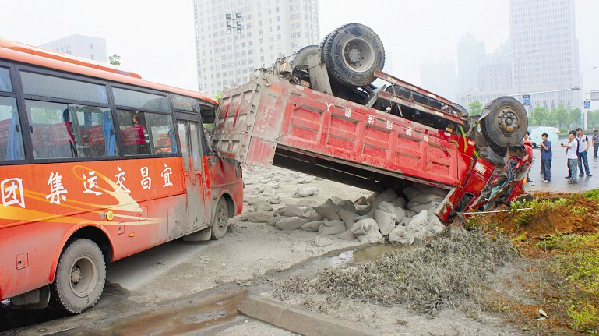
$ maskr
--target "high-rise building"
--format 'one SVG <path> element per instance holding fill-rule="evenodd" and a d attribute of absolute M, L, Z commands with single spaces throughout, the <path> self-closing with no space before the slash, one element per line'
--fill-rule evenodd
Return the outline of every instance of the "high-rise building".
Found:
<path fill-rule="evenodd" d="M 318 0 L 193 0 L 196 39 L 197 75 L 199 89 L 213 95 L 217 94 L 227 87 L 245 82 L 253 71 L 258 68 L 271 65 L 279 56 L 288 55 L 307 45 L 319 43 Z"/>
<path fill-rule="evenodd" d="M 479 70 L 485 61 L 485 42 L 477 41 L 472 34 L 468 33 L 458 42 L 457 49 L 458 76 L 459 84 L 459 92 L 468 92 L 478 88 L 479 76 Z"/>
<path fill-rule="evenodd" d="M 108 62 L 106 44 L 106 40 L 103 38 L 75 34 L 70 36 L 66 37 L 40 45 L 40 47 L 54 51 L 68 54 L 101 62 Z"/>
<path fill-rule="evenodd" d="M 518 95 L 525 94 L 531 94 L 531 104 L 535 106 L 539 105 L 551 108 L 556 108 L 561 104 L 565 106 L 579 107 L 579 93 L 570 89 L 580 85 L 579 51 L 575 27 L 575 0 L 545 0 L 541 1 L 519 0 L 510 0 L 510 39 L 512 43 L 513 75 L 514 87 Z"/>
<path fill-rule="evenodd" d="M 439 62 L 430 62 L 424 63 L 421 67 L 421 79 L 422 87 L 434 93 L 444 97 L 450 100 L 454 100 L 458 90 L 457 84 L 458 80 L 455 67 L 455 63 L 446 59 Z"/>

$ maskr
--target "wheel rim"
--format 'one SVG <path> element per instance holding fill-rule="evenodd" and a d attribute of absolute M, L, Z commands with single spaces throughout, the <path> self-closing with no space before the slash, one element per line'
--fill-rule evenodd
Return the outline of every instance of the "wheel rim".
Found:
<path fill-rule="evenodd" d="M 519 128 L 521 124 L 521 122 L 516 112 L 512 109 L 508 107 L 509 108 L 504 108 L 500 110 L 497 116 L 497 122 L 499 130 L 504 134 L 508 135 L 512 134 L 515 130 Z"/>
<path fill-rule="evenodd" d="M 216 225 L 218 226 L 219 231 L 222 231 L 226 229 L 228 219 L 228 215 L 227 211 L 225 207 L 220 207 L 218 211 L 217 217 L 217 221 Z"/>
<path fill-rule="evenodd" d="M 375 55 L 374 51 L 372 47 L 364 38 L 354 37 L 345 43 L 343 47 L 343 59 L 346 65 L 353 70 L 357 72 L 364 72 L 371 68 L 375 61 Z"/>
<path fill-rule="evenodd" d="M 76 260 L 71 267 L 70 276 L 70 286 L 73 293 L 79 297 L 86 297 L 93 291 L 98 281 L 98 273 L 93 260 L 90 256 L 82 256 Z"/>

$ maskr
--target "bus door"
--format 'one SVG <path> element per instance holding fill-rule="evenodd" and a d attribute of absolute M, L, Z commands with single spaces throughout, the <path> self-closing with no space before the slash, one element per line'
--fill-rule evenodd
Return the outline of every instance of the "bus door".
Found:
<path fill-rule="evenodd" d="M 206 215 L 204 197 L 206 186 L 203 165 L 203 149 L 200 145 L 201 143 L 198 137 L 198 129 L 199 125 L 197 122 L 178 120 L 177 125 L 184 166 L 184 173 L 186 185 L 187 205 L 186 203 L 187 213 L 187 223 L 183 223 L 180 229 L 183 235 L 189 234 L 207 226 L 205 219 Z"/>

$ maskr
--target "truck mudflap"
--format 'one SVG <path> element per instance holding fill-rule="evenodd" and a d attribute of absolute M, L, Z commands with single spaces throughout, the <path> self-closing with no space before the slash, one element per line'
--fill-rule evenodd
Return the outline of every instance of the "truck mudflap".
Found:
<path fill-rule="evenodd" d="M 473 159 L 473 164 L 469 173 L 466 182 L 461 186 L 455 188 L 450 192 L 441 205 L 438 212 L 438 216 L 445 222 L 456 215 L 467 211 L 480 210 L 487 210 L 499 204 L 508 204 L 521 194 L 523 193 L 523 187 L 532 162 L 532 150 L 529 145 L 525 145 L 517 148 L 511 148 L 508 156 L 507 162 L 504 166 L 499 167 L 480 157 Z"/>

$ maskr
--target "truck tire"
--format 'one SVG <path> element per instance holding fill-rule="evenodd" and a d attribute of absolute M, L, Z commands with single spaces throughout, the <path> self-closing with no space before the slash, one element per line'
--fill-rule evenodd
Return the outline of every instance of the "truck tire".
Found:
<path fill-rule="evenodd" d="M 226 235 L 228 223 L 229 216 L 228 215 L 228 210 L 227 203 L 225 199 L 221 197 L 218 202 L 215 211 L 212 222 L 212 228 L 211 235 L 212 239 L 217 240 L 222 238 Z"/>
<path fill-rule="evenodd" d="M 55 280 L 51 287 L 52 291 L 52 302 L 55 307 L 72 314 L 77 314 L 95 305 L 102 293 L 104 288 L 106 276 L 104 255 L 96 243 L 88 239 L 78 239 L 69 244 L 65 249 L 61 255 L 56 269 Z"/>
<path fill-rule="evenodd" d="M 291 59 L 291 64 L 294 68 L 298 66 L 307 66 L 308 64 L 308 57 L 312 55 L 320 53 L 319 52 L 319 46 L 317 45 L 309 45 L 302 48 L 294 54 L 292 60 Z"/>
<path fill-rule="evenodd" d="M 326 65 L 329 75 L 337 81 L 345 85 L 352 87 L 360 87 L 365 86 L 375 81 L 374 70 L 383 68 L 385 60 L 385 53 L 382 42 L 379 37 L 373 30 L 366 26 L 358 23 L 351 23 L 338 28 L 326 37 L 322 44 L 321 53 L 322 60 Z"/>
<path fill-rule="evenodd" d="M 481 131 L 483 135 L 492 147 L 497 147 L 504 148 L 516 146 L 520 144 L 527 130 L 528 121 L 527 120 L 527 114 L 522 105 L 515 99 L 511 97 L 500 97 L 485 106 L 481 123 Z"/>

